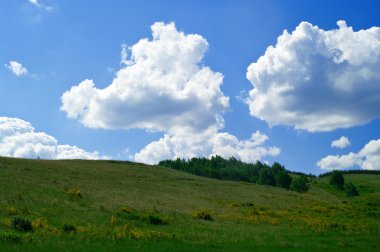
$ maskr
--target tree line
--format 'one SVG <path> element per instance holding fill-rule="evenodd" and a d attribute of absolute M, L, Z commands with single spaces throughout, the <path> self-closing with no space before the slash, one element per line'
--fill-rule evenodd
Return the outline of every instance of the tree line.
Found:
<path fill-rule="evenodd" d="M 342 171 L 338 171 L 342 174 L 380 174 L 380 170 L 340 170 Z M 318 177 L 320 178 L 322 177 L 326 177 L 330 176 L 337 171 L 334 171 L 336 170 L 328 172 L 319 175 Z"/>
<path fill-rule="evenodd" d="M 259 161 L 255 163 L 245 163 L 233 157 L 226 159 L 219 156 L 214 156 L 209 159 L 204 157 L 198 158 L 195 157 L 187 160 L 178 158 L 175 160 L 166 160 L 160 161 L 158 165 L 174 169 L 201 176 L 224 180 L 242 181 L 278 187 L 303 193 L 309 189 L 309 185 L 307 177 L 304 174 L 295 176 L 291 176 L 290 172 L 286 170 L 284 166 L 277 162 L 274 163 L 270 166 Z"/>

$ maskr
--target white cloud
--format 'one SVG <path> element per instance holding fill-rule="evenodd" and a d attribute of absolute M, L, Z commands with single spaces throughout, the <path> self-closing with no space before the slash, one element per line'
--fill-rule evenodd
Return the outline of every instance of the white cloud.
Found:
<path fill-rule="evenodd" d="M 229 98 L 223 95 L 220 89 L 223 81 L 223 75 L 202 64 L 203 57 L 208 48 L 208 43 L 202 36 L 195 34 L 186 34 L 178 31 L 173 23 L 167 24 L 157 22 L 151 26 L 153 39 L 144 38 L 129 48 L 129 60 L 126 45 L 122 45 L 121 58 L 121 64 L 123 68 L 118 71 L 115 78 L 109 86 L 103 89 L 96 88 L 93 80 L 85 80 L 64 93 L 61 98 L 62 103 L 61 110 L 67 113 L 67 117 L 77 119 L 87 127 L 108 129 L 119 128 L 127 129 L 134 128 L 164 132 L 164 137 L 149 144 L 134 156 L 137 161 L 149 163 L 155 163 L 160 160 L 168 158 L 202 156 L 217 154 L 225 156 L 233 155 L 245 160 L 255 161 L 267 155 L 274 155 L 279 153 L 279 149 L 262 147 L 257 146 L 267 140 L 267 136 L 257 133 L 253 134 L 252 139 L 245 141 L 240 141 L 235 137 L 227 133 L 218 132 L 224 127 L 223 113 L 229 109 Z M 221 142 L 225 144 L 224 149 Z"/>
<path fill-rule="evenodd" d="M 345 128 L 366 123 L 380 116 L 380 110 L 374 109 L 380 106 L 380 27 L 375 27 L 365 30 L 355 31 L 343 21 L 338 21 L 339 29 L 330 30 L 326 31 L 306 22 L 301 22 L 291 34 L 285 30 L 278 40 L 276 45 L 268 47 L 264 55 L 259 58 L 257 62 L 251 64 L 247 70 L 247 77 L 254 86 L 247 101 L 251 115 L 266 121 L 270 125 L 288 125 L 311 132 L 322 131 L 329 131 L 339 128 Z"/>
<path fill-rule="evenodd" d="M 52 12 L 56 9 L 52 6 L 45 5 L 39 2 L 39 0 L 28 0 L 30 4 L 31 4 L 39 8 L 51 13 Z"/>
<path fill-rule="evenodd" d="M 0 117 L 0 156 L 27 158 L 36 158 L 38 157 L 46 159 L 95 159 L 106 158 L 105 156 L 101 157 L 98 152 L 87 152 L 75 146 L 65 145 L 59 145 L 57 140 L 53 137 L 43 132 L 36 132 L 32 125 L 28 122 L 17 118 Z"/>
<path fill-rule="evenodd" d="M 21 76 L 26 75 L 28 74 L 28 70 L 24 67 L 23 68 L 22 64 L 16 61 L 10 61 L 9 64 L 5 64 L 5 68 L 6 67 L 12 71 L 16 76 Z"/>
<path fill-rule="evenodd" d="M 377 140 L 372 140 L 364 146 L 364 147 L 359 153 L 359 155 L 363 157 L 362 160 L 364 161 L 360 164 L 363 169 L 372 170 L 380 170 L 380 139 Z"/>
<path fill-rule="evenodd" d="M 338 139 L 333 141 L 332 140 L 331 147 L 339 148 L 341 149 L 345 148 L 351 144 L 348 138 L 344 136 L 342 136 Z"/>
<path fill-rule="evenodd" d="M 55 158 L 58 159 L 89 159 L 93 160 L 102 159 L 110 159 L 110 157 L 104 156 L 100 156 L 100 154 L 96 151 L 92 152 L 88 152 L 76 146 L 66 145 L 58 145 L 57 148 L 57 154 Z"/>
<path fill-rule="evenodd" d="M 335 170 L 346 169 L 354 167 L 356 165 L 360 165 L 361 161 L 361 157 L 357 154 L 352 152 L 348 154 L 340 156 L 334 156 L 330 155 L 326 157 L 321 159 L 317 164 L 321 169 L 330 170 Z"/>
<path fill-rule="evenodd" d="M 357 153 L 350 152 L 349 154 L 345 155 L 338 156 L 334 156 L 330 155 L 326 157 L 321 159 L 317 164 L 321 169 L 330 170 L 337 170 L 341 169 L 354 168 L 355 166 L 359 166 L 363 169 L 372 170 L 380 170 L 380 139 L 376 140 L 372 140 L 368 143 Z"/>
<path fill-rule="evenodd" d="M 194 131 L 204 130 L 218 123 L 223 123 L 222 114 L 229 106 L 228 98 L 223 95 L 220 89 L 223 79 L 223 75 L 213 71 L 209 68 L 201 65 L 201 61 L 208 46 L 207 41 L 199 35 L 193 34 L 187 35 L 177 31 L 174 24 L 155 23 L 152 27 L 153 40 L 143 39 L 131 47 L 131 57 L 128 64 L 118 72 L 116 77 L 110 85 L 103 89 L 96 88 L 92 80 L 85 80 L 62 95 L 62 110 L 66 112 L 69 117 L 78 119 L 86 126 L 94 128 L 138 128 L 173 132 L 181 130 Z M 121 60 L 127 62 L 125 57 Z"/>
<path fill-rule="evenodd" d="M 132 62 L 128 60 L 128 52 L 127 50 L 128 48 L 126 44 L 122 44 L 121 57 L 120 65 L 121 64 L 123 66 L 127 66 L 134 63 L 132 63 Z"/>
<path fill-rule="evenodd" d="M 234 136 L 228 133 L 204 132 L 199 134 L 185 135 L 171 135 L 165 134 L 163 138 L 149 144 L 138 153 L 135 154 L 134 159 L 139 162 L 143 162 L 151 164 L 155 164 L 164 159 L 186 158 L 185 159 L 196 157 L 209 157 L 217 155 L 228 158 L 233 156 L 245 162 L 256 162 L 257 160 L 261 160 L 266 156 L 275 156 L 280 153 L 280 149 L 276 147 L 268 147 L 260 146 L 269 138 L 265 135 L 258 132 L 253 133 L 249 140 L 241 141 Z"/>

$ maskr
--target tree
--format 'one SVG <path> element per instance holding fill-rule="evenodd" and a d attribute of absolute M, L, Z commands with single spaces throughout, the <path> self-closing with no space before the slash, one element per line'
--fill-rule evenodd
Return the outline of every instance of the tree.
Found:
<path fill-rule="evenodd" d="M 275 177 L 276 181 L 276 186 L 279 187 L 284 188 L 289 190 L 291 182 L 292 182 L 292 178 L 291 177 L 285 170 L 280 170 Z"/>
<path fill-rule="evenodd" d="M 341 190 L 345 189 L 344 188 L 345 183 L 343 175 L 340 171 L 334 170 L 331 175 L 330 180 L 330 185 L 334 186 Z"/>
<path fill-rule="evenodd" d="M 279 172 L 284 171 L 285 171 L 285 167 L 277 162 L 274 162 L 271 168 L 274 174 L 277 175 Z"/>
<path fill-rule="evenodd" d="M 273 173 L 271 169 L 268 167 L 265 166 L 260 170 L 259 175 L 259 183 L 265 185 L 275 186 L 276 184 L 275 178 Z"/>
<path fill-rule="evenodd" d="M 351 197 L 354 196 L 358 196 L 359 194 L 354 184 L 352 183 L 348 183 L 345 187 L 345 191 L 347 196 Z"/>
<path fill-rule="evenodd" d="M 187 160 L 178 158 L 174 160 L 164 160 L 159 162 L 159 165 L 201 176 L 209 177 L 226 180 L 243 181 L 257 183 L 289 189 L 292 178 L 284 166 L 276 162 L 271 166 L 264 164 L 259 161 L 255 163 L 246 163 L 233 157 L 226 159 L 220 156 L 214 155 L 210 159 L 203 157 L 199 158 L 195 157 Z"/>
<path fill-rule="evenodd" d="M 290 185 L 290 190 L 295 191 L 300 193 L 304 193 L 308 191 L 309 190 L 309 186 L 307 178 L 305 175 L 303 175 L 294 179 L 292 179 L 292 181 Z"/>

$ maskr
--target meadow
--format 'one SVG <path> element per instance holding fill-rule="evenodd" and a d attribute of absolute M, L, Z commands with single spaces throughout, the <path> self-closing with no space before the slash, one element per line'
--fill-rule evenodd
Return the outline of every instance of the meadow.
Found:
<path fill-rule="evenodd" d="M 0 158 L 0 251 L 187 251 L 342 251 L 380 251 L 380 174 L 345 174 L 343 179 L 356 185 L 360 196 L 349 197 L 329 184 L 328 177 L 310 178 L 310 189 L 305 194 L 279 188 L 245 182 L 219 180 L 197 176 L 159 166 L 150 166 L 131 162 L 105 161 L 63 160 L 58 161 Z"/>

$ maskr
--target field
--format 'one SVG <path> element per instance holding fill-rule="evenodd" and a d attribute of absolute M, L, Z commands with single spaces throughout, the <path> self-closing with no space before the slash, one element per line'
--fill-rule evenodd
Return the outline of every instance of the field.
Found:
<path fill-rule="evenodd" d="M 162 167 L 125 162 L 107 161 L 58 161 L 0 158 L 0 251 L 257 251 L 380 251 L 380 175 L 370 174 L 344 174 L 345 182 L 354 182 L 361 196 L 347 197 L 345 193 L 334 188 L 328 184 L 328 177 L 312 179 L 310 190 L 304 194 L 267 186 L 238 182 L 224 181 L 199 177 Z"/>

